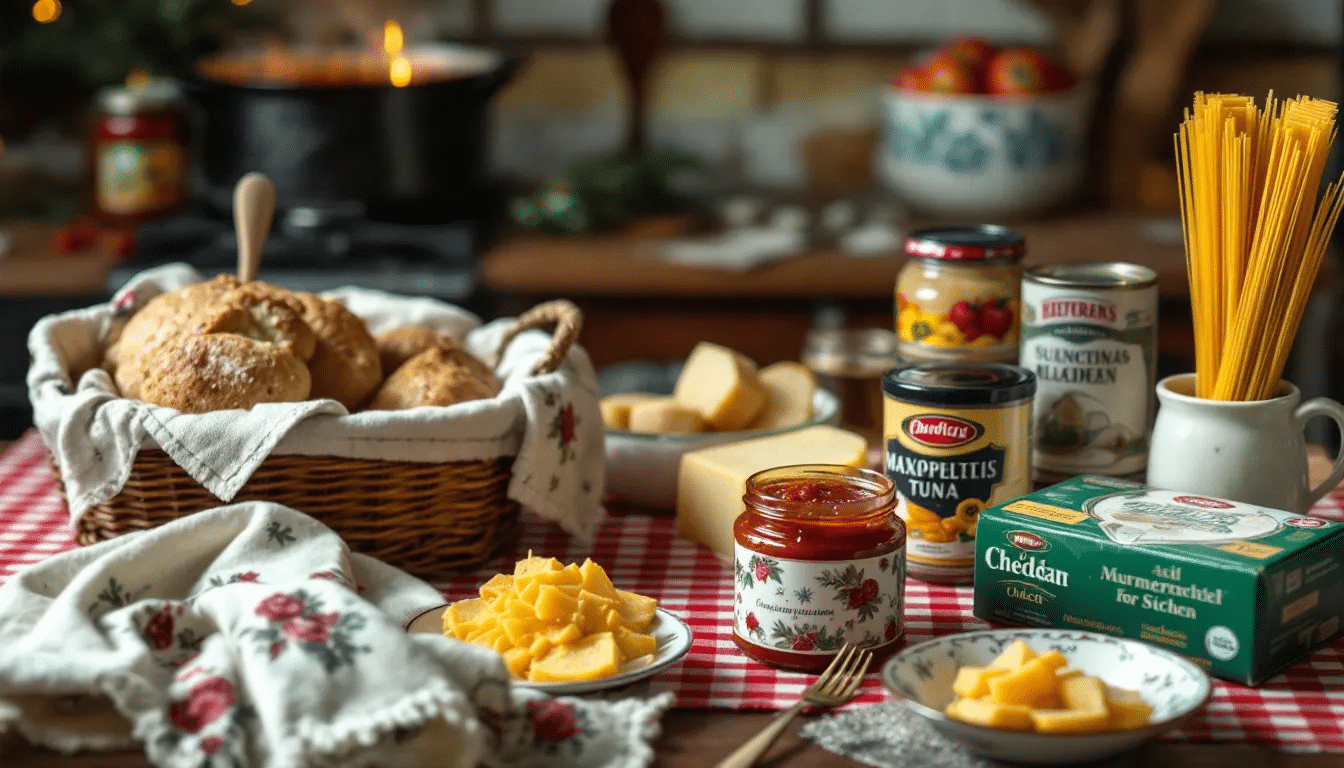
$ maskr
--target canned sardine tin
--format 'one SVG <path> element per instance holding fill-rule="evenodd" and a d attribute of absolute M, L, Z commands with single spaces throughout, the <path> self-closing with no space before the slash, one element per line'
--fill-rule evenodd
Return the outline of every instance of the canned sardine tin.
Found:
<path fill-rule="evenodd" d="M 1037 482 L 1053 482 L 1084 473 L 1139 479 L 1145 471 L 1155 405 L 1157 292 L 1155 272 L 1143 266 L 1114 262 L 1040 265 L 1025 271 L 1022 288 L 1022 338 L 1019 362 L 1035 374 L 1033 465 Z"/>

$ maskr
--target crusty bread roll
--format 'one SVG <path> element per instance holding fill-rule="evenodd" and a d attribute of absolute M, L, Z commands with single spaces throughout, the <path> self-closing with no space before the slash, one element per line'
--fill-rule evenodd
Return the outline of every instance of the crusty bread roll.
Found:
<path fill-rule="evenodd" d="M 314 355 L 317 341 L 316 334 L 303 318 L 303 305 L 286 291 L 264 283 L 252 282 L 233 289 L 218 297 L 197 319 L 188 330 L 193 333 L 232 333 L 257 341 L 285 346 L 305 363 Z"/>
<path fill-rule="evenodd" d="M 430 405 L 446 406 L 471 400 L 492 398 L 499 392 L 501 384 L 494 373 L 481 361 L 459 346 L 449 349 L 435 346 L 420 353 L 404 363 L 387 378 L 368 405 L 369 410 L 398 410 Z"/>
<path fill-rule="evenodd" d="M 231 333 L 182 334 L 163 343 L 154 354 L 145 356 L 143 367 L 144 377 L 141 386 L 141 399 L 187 413 L 200 413 L 229 409 L 248 409 L 262 402 L 298 402 L 309 398 L 311 386 L 309 368 L 288 346 L 259 341 Z"/>
<path fill-rule="evenodd" d="M 452 337 L 428 327 L 419 325 L 411 325 L 397 328 L 380 334 L 375 337 L 379 352 L 382 369 L 384 376 L 390 376 L 404 363 L 424 351 L 436 346 L 446 349 L 451 349 L 459 346 Z"/>
<path fill-rule="evenodd" d="M 232 275 L 223 274 L 208 281 L 192 284 L 161 294 L 153 299 L 128 319 L 117 340 L 105 353 L 104 366 L 112 375 L 122 395 L 129 398 L 141 399 L 140 385 L 144 375 L 141 363 L 156 354 L 156 350 L 165 342 L 184 332 L 203 313 L 209 310 L 215 300 L 240 284 Z"/>
<path fill-rule="evenodd" d="M 313 294 L 299 292 L 292 295 L 300 303 L 303 317 L 316 336 L 316 348 L 308 363 L 312 379 L 311 397 L 335 399 L 353 411 L 378 388 L 383 379 L 377 344 L 360 319 L 338 302 L 321 298 Z"/>

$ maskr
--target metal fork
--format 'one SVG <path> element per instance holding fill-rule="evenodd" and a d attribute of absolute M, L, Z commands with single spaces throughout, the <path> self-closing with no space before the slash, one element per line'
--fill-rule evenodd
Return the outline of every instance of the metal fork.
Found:
<path fill-rule="evenodd" d="M 781 712 L 759 733 L 746 742 L 716 766 L 716 768 L 750 768 L 771 746 L 791 721 L 805 706 L 822 707 L 832 707 L 844 704 L 855 694 L 872 660 L 872 652 L 846 644 L 827 668 L 804 692 L 801 700 L 790 708 Z"/>

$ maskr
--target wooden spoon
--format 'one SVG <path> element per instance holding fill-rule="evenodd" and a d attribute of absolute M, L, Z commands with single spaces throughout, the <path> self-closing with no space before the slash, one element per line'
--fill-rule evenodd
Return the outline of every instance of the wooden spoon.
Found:
<path fill-rule="evenodd" d="M 639 152 L 645 147 L 647 118 L 647 81 L 653 62 L 666 44 L 666 17 L 661 0 L 612 0 L 607 13 L 608 34 L 616 47 L 630 91 L 630 106 L 626 148 L 631 153 Z"/>
<path fill-rule="evenodd" d="M 250 282 L 256 278 L 263 248 L 274 216 L 276 197 L 274 185 L 268 177 L 258 172 L 250 172 L 242 177 L 235 187 L 233 203 L 238 262 L 237 275 L 240 282 Z"/>

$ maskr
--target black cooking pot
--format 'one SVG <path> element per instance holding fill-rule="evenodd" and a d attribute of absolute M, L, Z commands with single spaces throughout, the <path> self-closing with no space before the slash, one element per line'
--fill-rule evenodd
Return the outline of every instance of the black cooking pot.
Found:
<path fill-rule="evenodd" d="M 236 82 L 198 76 L 186 82 L 186 95 L 196 108 L 193 124 L 193 188 L 198 197 L 222 215 L 231 212 L 233 188 L 244 174 L 254 170 L 267 174 L 275 184 L 278 209 L 336 211 L 396 221 L 477 219 L 486 149 L 488 100 L 510 79 L 521 61 L 515 56 L 444 46 L 443 51 L 470 57 L 475 66 L 450 79 L 429 79 L 403 87 L 372 83 L 297 85 L 263 80 Z"/>

